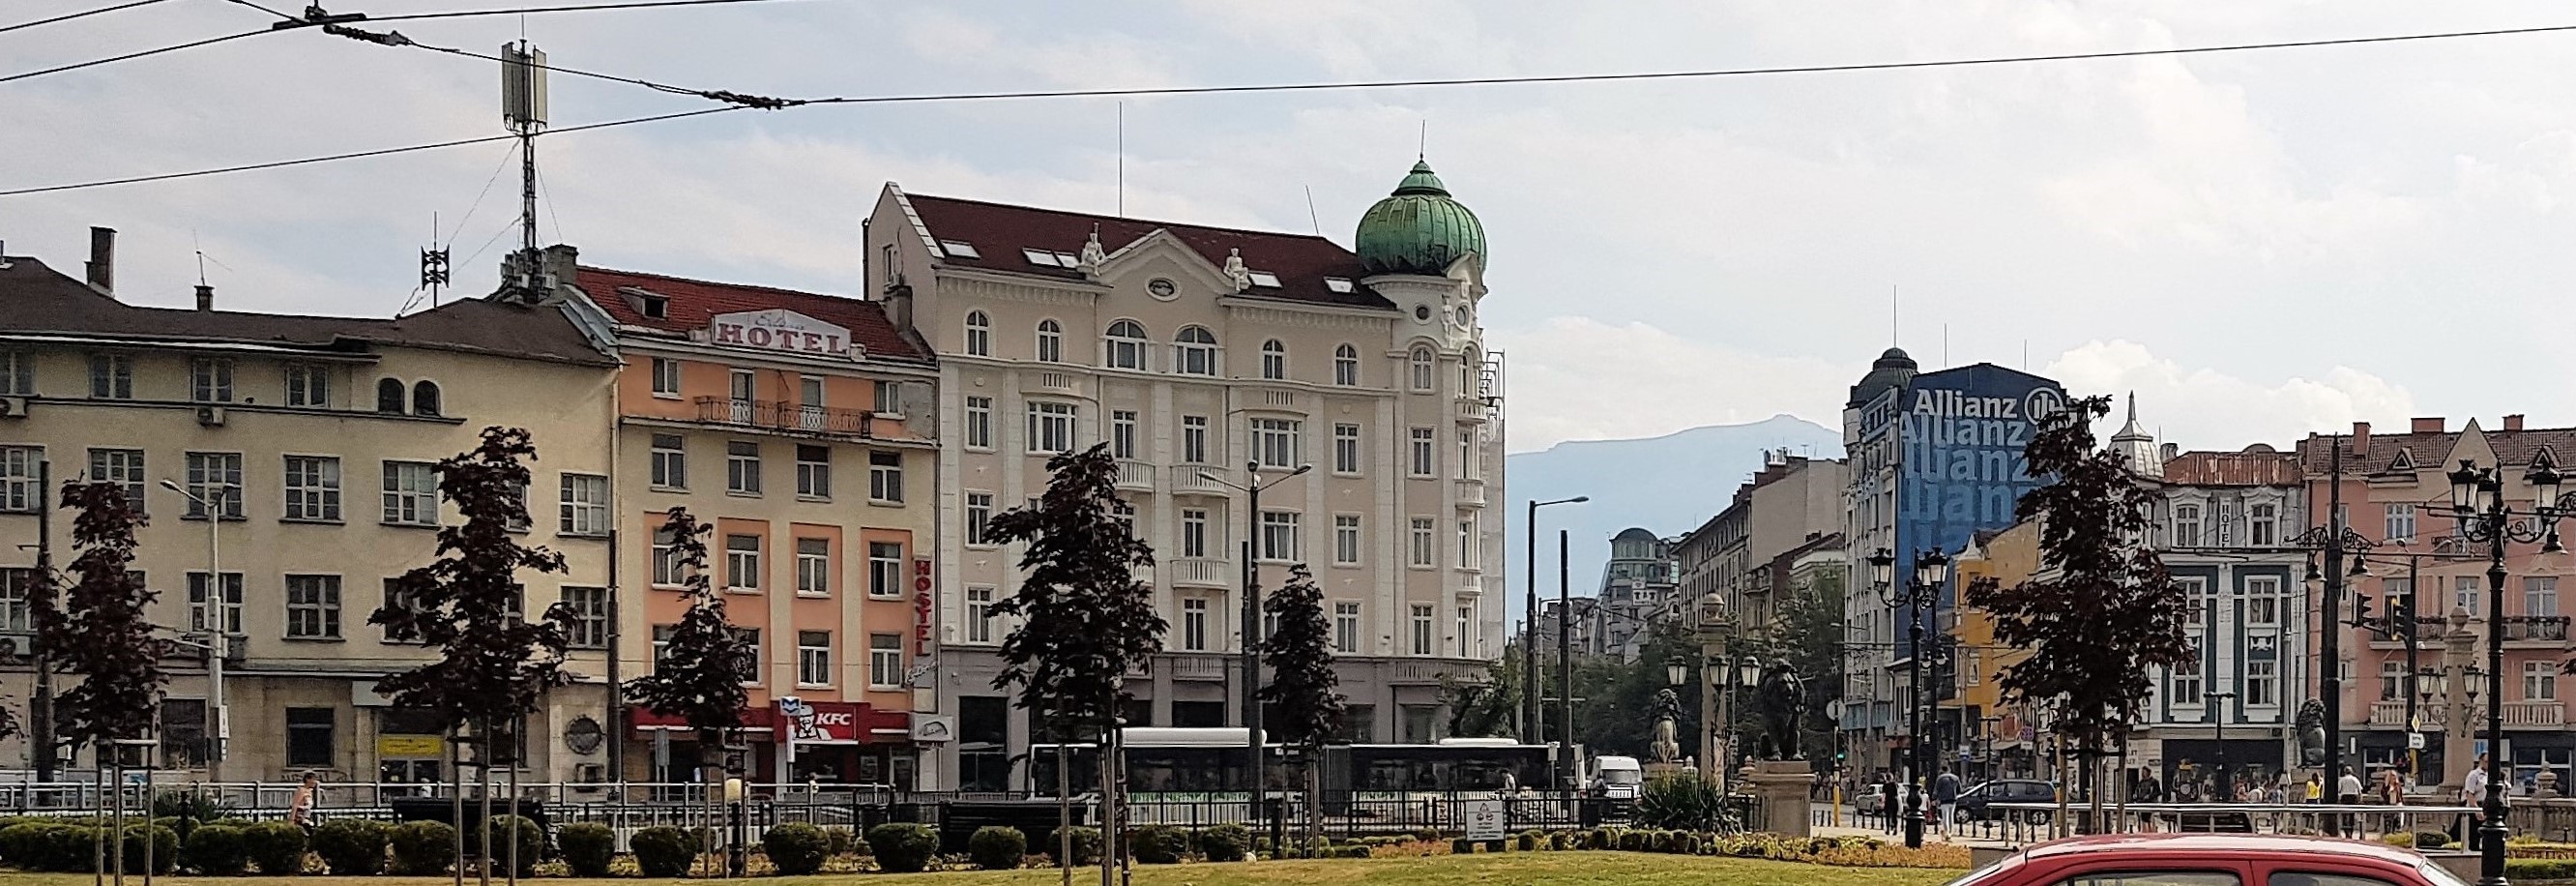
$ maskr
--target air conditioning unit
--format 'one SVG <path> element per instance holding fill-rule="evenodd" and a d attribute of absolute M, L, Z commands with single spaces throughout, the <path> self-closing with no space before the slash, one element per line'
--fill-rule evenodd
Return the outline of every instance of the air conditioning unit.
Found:
<path fill-rule="evenodd" d="M 225 660 L 229 664 L 238 664 L 244 662 L 247 657 L 247 637 L 240 635 L 224 635 L 222 639 Z"/>
<path fill-rule="evenodd" d="M 574 781 L 581 783 L 601 783 L 606 781 L 606 768 L 604 764 L 594 763 L 582 763 L 576 765 L 574 771 Z"/>
<path fill-rule="evenodd" d="M 223 426 L 226 421 L 226 408 L 218 406 L 199 406 L 196 411 L 196 421 L 203 426 L 214 427 Z"/>
<path fill-rule="evenodd" d="M 29 398 L 21 396 L 0 397 L 0 418 L 17 418 L 26 416 L 29 408 Z"/>

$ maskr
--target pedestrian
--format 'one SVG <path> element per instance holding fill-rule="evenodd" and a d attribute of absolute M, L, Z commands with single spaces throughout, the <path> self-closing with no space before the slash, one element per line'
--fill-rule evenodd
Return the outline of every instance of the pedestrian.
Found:
<path fill-rule="evenodd" d="M 2460 797 L 2461 805 L 2483 809 L 2489 780 L 2487 771 L 2488 759 L 2487 754 L 2479 754 L 2474 767 L 2464 777 Z M 2466 814 L 2455 821 L 2453 837 L 2471 851 L 2477 850 L 2477 833 L 2482 823 L 2483 812 Z"/>
<path fill-rule="evenodd" d="M 310 835 L 315 830 L 313 808 L 316 802 L 319 786 L 318 774 L 308 770 L 303 775 L 290 803 L 289 822 Z"/>
<path fill-rule="evenodd" d="M 2142 776 L 2133 792 L 2133 799 L 2142 803 L 2158 803 L 2163 799 L 2161 784 L 2154 774 L 2150 772 Z"/>
<path fill-rule="evenodd" d="M 1884 833 L 1894 833 L 1896 829 L 1896 820 L 1901 808 L 1901 802 L 1898 791 L 1898 787 L 1892 775 L 1883 775 L 1880 787 L 1882 799 L 1881 807 L 1882 813 L 1882 828 Z"/>
<path fill-rule="evenodd" d="M 1957 802 L 1960 791 L 1960 778 L 1945 765 L 1934 781 L 1932 801 L 1938 806 L 1942 832 L 1947 833 L 1956 827 Z"/>
<path fill-rule="evenodd" d="M 2307 803 L 2314 804 L 2322 802 L 2322 782 L 2320 774 L 2312 772 L 2307 779 L 2304 798 Z"/>

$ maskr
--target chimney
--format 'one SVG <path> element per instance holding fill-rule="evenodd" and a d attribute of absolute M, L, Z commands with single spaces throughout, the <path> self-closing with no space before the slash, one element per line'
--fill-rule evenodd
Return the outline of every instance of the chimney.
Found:
<path fill-rule="evenodd" d="M 887 287 L 884 294 L 885 308 L 889 322 L 898 330 L 913 330 L 913 291 L 908 283 L 896 282 Z"/>
<path fill-rule="evenodd" d="M 91 237 L 90 257 L 85 269 L 85 280 L 89 285 L 103 293 L 113 294 L 115 239 L 117 232 L 111 228 L 94 226 L 90 229 Z"/>
<path fill-rule="evenodd" d="M 2524 430 L 2526 416 L 2522 414 L 2510 414 L 2502 417 L 2502 431 L 2520 431 Z"/>
<path fill-rule="evenodd" d="M 195 309 L 200 312 L 211 312 L 214 308 L 214 301 L 215 289 L 210 285 L 200 283 L 195 288 Z"/>
<path fill-rule="evenodd" d="M 2165 442 L 2160 445 L 2158 453 L 2160 462 L 2171 462 L 2179 456 L 2179 444 L 2172 442 Z"/>
<path fill-rule="evenodd" d="M 536 257 L 534 278 L 529 277 L 528 256 L 524 251 L 513 251 L 502 258 L 502 291 L 525 304 L 547 304 L 560 300 L 562 289 L 578 285 L 578 250 L 569 244 L 557 244 L 540 249 Z"/>
<path fill-rule="evenodd" d="M 2371 423 L 2364 421 L 2354 421 L 2350 437 L 2350 450 L 2348 454 L 2356 457 L 2368 455 L 2371 436 Z"/>
<path fill-rule="evenodd" d="M 2441 433 L 2444 429 L 2445 418 L 2437 416 L 2432 417 L 2415 417 L 2411 419 L 2411 433 Z"/>

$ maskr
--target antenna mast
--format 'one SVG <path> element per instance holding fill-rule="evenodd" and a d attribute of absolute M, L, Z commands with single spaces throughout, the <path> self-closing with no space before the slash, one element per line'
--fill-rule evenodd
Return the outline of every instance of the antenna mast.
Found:
<path fill-rule="evenodd" d="M 515 279 L 504 281 L 504 288 L 533 303 L 551 289 L 551 281 L 544 280 L 539 268 L 538 216 L 537 211 L 538 190 L 535 139 L 546 127 L 547 105 L 546 54 L 524 39 L 502 46 L 502 107 L 506 127 L 519 138 L 522 163 L 522 251 Z"/>

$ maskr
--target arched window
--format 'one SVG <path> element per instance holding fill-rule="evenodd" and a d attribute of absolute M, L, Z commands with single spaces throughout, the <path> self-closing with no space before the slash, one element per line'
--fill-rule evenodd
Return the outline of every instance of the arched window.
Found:
<path fill-rule="evenodd" d="M 1434 388 L 1434 354 L 1428 346 L 1417 346 L 1411 352 L 1410 363 L 1411 387 L 1415 392 L 1431 392 Z"/>
<path fill-rule="evenodd" d="M 1036 338 L 1036 359 L 1045 362 L 1061 362 L 1061 325 L 1056 321 L 1049 319 L 1040 321 L 1037 327 Z"/>
<path fill-rule="evenodd" d="M 417 383 L 413 390 L 413 414 L 424 416 L 442 416 L 440 393 L 439 387 L 433 382 L 425 380 Z"/>
<path fill-rule="evenodd" d="M 990 325 L 988 316 L 979 309 L 968 313 L 965 320 L 965 349 L 967 354 L 975 356 L 990 356 Z"/>
<path fill-rule="evenodd" d="M 1334 358 L 1334 380 L 1337 385 L 1346 386 L 1357 386 L 1359 382 L 1359 362 L 1357 348 L 1347 343 L 1337 347 Z"/>
<path fill-rule="evenodd" d="M 1462 396 L 1476 395 L 1479 386 L 1476 382 L 1479 366 L 1476 351 L 1470 346 L 1462 355 L 1459 367 L 1457 393 Z"/>
<path fill-rule="evenodd" d="M 1105 344 L 1105 365 L 1114 368 L 1140 370 L 1145 368 L 1146 334 L 1142 325 L 1130 320 L 1120 320 L 1111 324 L 1107 330 Z"/>
<path fill-rule="evenodd" d="M 376 410 L 381 413 L 393 413 L 397 414 L 405 412 L 405 385 L 398 379 L 386 378 L 379 381 L 376 397 Z"/>
<path fill-rule="evenodd" d="M 1287 356 L 1284 344 L 1275 338 L 1264 342 L 1261 347 L 1261 357 L 1262 375 L 1264 379 L 1279 380 L 1287 378 Z"/>
<path fill-rule="evenodd" d="M 1216 339 L 1208 330 L 1198 326 L 1188 326 L 1181 329 L 1175 340 L 1174 370 L 1183 374 L 1211 376 L 1216 375 Z"/>

